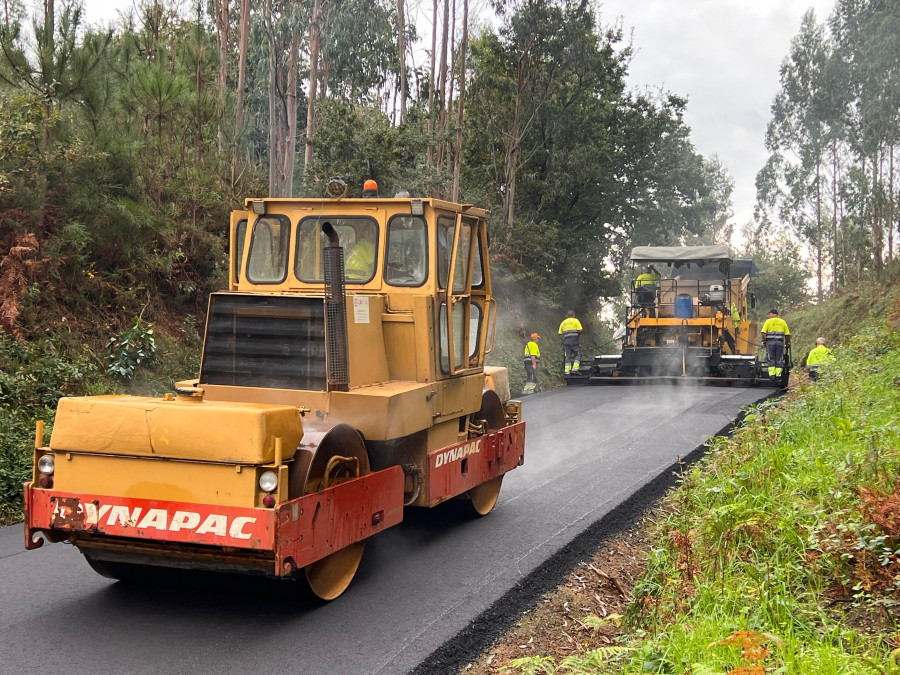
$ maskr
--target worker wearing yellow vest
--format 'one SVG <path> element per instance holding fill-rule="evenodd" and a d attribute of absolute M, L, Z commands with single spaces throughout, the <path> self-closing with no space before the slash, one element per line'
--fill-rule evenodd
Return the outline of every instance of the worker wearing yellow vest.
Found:
<path fill-rule="evenodd" d="M 638 276 L 634 282 L 634 299 L 645 315 L 656 314 L 654 309 L 656 298 L 656 293 L 658 288 L 657 284 L 661 276 L 652 264 L 646 266 L 643 273 Z"/>
<path fill-rule="evenodd" d="M 523 389 L 523 394 L 529 394 L 535 391 L 537 384 L 537 375 L 540 362 L 540 350 L 537 341 L 541 337 L 536 333 L 532 333 L 528 342 L 526 343 L 524 353 L 524 363 L 526 374 L 526 383 Z"/>
<path fill-rule="evenodd" d="M 634 285 L 637 290 L 643 286 L 656 284 L 659 281 L 661 277 L 659 273 L 653 265 L 648 265 L 644 270 L 644 272 L 637 277 Z"/>
<path fill-rule="evenodd" d="M 740 334 L 741 319 L 739 311 L 734 302 L 731 302 L 730 309 L 730 314 L 733 322 L 734 330 L 734 336 L 727 328 L 723 328 L 722 333 L 722 339 L 729 347 L 732 355 L 738 353 L 736 342 Z"/>
<path fill-rule="evenodd" d="M 583 329 L 580 321 L 576 318 L 574 310 L 569 310 L 565 319 L 561 322 L 558 332 L 561 338 L 564 351 L 564 374 L 568 375 L 573 372 L 578 373 L 580 366 L 580 335 Z"/>
<path fill-rule="evenodd" d="M 761 330 L 761 337 L 766 347 L 769 377 L 776 380 L 783 375 L 785 345 L 790 343 L 790 333 L 787 323 L 778 316 L 777 310 L 772 309 Z"/>
<path fill-rule="evenodd" d="M 816 343 L 816 347 L 811 350 L 807 358 L 806 364 L 809 370 L 809 375 L 811 380 L 816 381 L 819 376 L 819 367 L 826 362 L 836 360 L 831 350 L 825 346 L 825 337 L 818 337 Z"/>
<path fill-rule="evenodd" d="M 732 318 L 736 336 L 740 334 L 741 322 L 741 316 L 738 307 L 732 301 L 730 310 Z"/>

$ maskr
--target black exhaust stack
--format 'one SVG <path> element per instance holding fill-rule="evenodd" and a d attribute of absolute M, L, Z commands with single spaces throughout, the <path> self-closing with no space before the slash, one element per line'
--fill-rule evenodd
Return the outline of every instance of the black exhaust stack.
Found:
<path fill-rule="evenodd" d="M 338 235 L 329 221 L 322 224 L 322 231 L 328 239 L 329 246 L 324 247 L 323 267 L 325 292 L 326 374 L 328 391 L 349 391 L 349 369 L 348 338 L 346 318 L 346 302 L 344 282 L 344 267 L 343 250 L 340 244 Z"/>

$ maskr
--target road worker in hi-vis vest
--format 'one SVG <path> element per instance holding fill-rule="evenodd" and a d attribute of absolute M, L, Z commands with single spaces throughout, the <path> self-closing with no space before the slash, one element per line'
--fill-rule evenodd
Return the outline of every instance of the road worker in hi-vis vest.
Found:
<path fill-rule="evenodd" d="M 565 319 L 561 322 L 558 332 L 561 338 L 565 356 L 564 365 L 564 374 L 568 375 L 573 372 L 577 374 L 580 367 L 580 335 L 583 329 L 580 321 L 576 318 L 574 310 L 569 310 Z"/>
<path fill-rule="evenodd" d="M 777 310 L 771 309 L 761 331 L 761 337 L 766 347 L 769 378 L 776 379 L 781 377 L 783 372 L 785 345 L 790 343 L 790 333 L 787 323 L 778 316 Z"/>
<path fill-rule="evenodd" d="M 526 383 L 523 389 L 523 394 L 529 394 L 535 391 L 537 384 L 537 375 L 540 362 L 540 350 L 537 341 L 541 337 L 536 333 L 532 333 L 528 342 L 526 343 L 524 353 L 524 363 L 526 375 Z"/>

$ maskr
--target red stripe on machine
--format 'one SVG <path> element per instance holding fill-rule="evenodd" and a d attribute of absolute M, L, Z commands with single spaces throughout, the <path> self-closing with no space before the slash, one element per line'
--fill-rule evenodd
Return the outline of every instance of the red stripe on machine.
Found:
<path fill-rule="evenodd" d="M 270 549 L 274 547 L 275 516 L 271 510 L 158 500 L 66 493 L 32 488 L 28 515 L 30 528 L 93 533 L 144 539 L 184 542 L 257 549 Z"/>

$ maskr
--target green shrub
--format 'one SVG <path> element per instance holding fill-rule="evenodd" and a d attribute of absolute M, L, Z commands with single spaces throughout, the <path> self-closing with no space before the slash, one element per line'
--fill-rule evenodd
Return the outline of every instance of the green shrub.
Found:
<path fill-rule="evenodd" d="M 131 327 L 117 336 L 110 338 L 107 344 L 107 369 L 109 373 L 125 381 L 131 380 L 139 367 L 152 365 L 158 358 L 153 324 L 145 321 L 140 317 L 133 317 Z"/>

